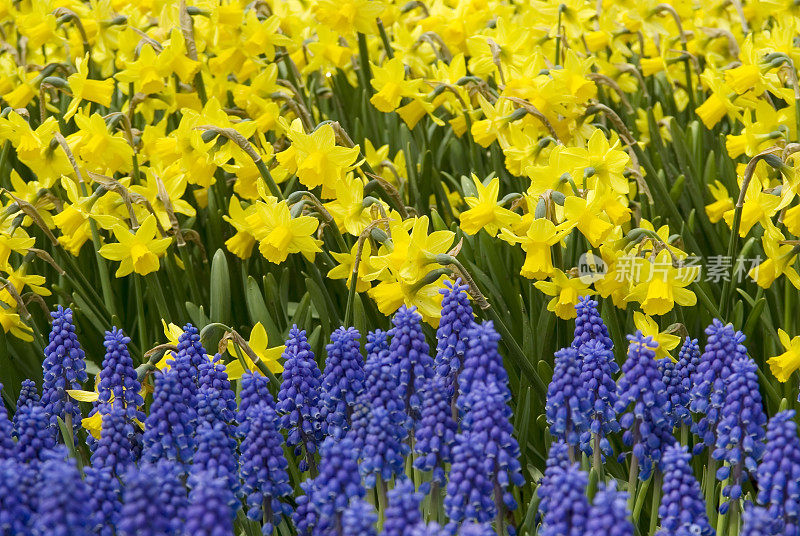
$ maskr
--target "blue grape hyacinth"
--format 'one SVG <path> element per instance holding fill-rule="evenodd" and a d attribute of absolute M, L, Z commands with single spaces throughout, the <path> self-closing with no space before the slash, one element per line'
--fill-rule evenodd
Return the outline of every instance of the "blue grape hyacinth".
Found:
<path fill-rule="evenodd" d="M 764 453 L 765 426 L 767 419 L 763 408 L 756 371 L 758 366 L 748 357 L 735 360 L 732 365 L 732 372 L 728 379 L 726 394 L 718 426 L 716 448 L 713 452 L 713 457 L 727 463 L 717 471 L 717 479 L 722 480 L 730 479 L 723 490 L 723 495 L 737 501 L 742 495 L 742 483 L 747 480 L 749 474 L 755 474 L 758 464 Z M 724 502 L 720 507 L 721 512 L 727 512 L 728 503 Z"/>
<path fill-rule="evenodd" d="M 706 514 L 706 507 L 704 498 L 701 492 L 700 485 L 693 475 L 690 465 L 691 455 L 683 445 L 673 445 L 665 450 L 662 462 L 663 474 L 662 497 L 658 512 L 661 520 L 661 526 L 670 534 L 674 534 L 683 529 L 700 536 L 710 536 L 714 534 Z"/>
<path fill-rule="evenodd" d="M 674 426 L 691 425 L 692 421 L 690 410 L 691 399 L 692 379 L 700 360 L 701 355 L 697 339 L 687 337 L 684 342 L 679 352 L 677 362 L 668 357 L 659 360 L 659 368 L 662 373 L 662 377 L 667 389 L 667 396 L 671 404 L 670 412 L 668 416 Z"/>
<path fill-rule="evenodd" d="M 405 460 L 410 450 L 409 445 L 404 441 L 407 434 L 404 427 L 394 422 L 386 408 L 376 407 L 370 413 L 364 441 L 360 451 L 361 461 L 359 467 L 367 487 L 374 487 L 378 479 L 387 481 L 403 472 L 405 465 Z"/>
<path fill-rule="evenodd" d="M 555 488 L 560 485 L 560 474 L 568 469 L 571 464 L 569 457 L 569 447 L 564 441 L 557 441 L 551 444 L 549 451 L 545 471 L 537 490 L 537 494 L 540 500 L 539 505 L 539 513 L 546 514 L 551 508 L 551 498 L 556 496 L 558 492 Z"/>
<path fill-rule="evenodd" d="M 580 364 L 580 381 L 582 385 L 578 392 L 586 398 L 588 425 L 584 429 L 581 439 L 582 449 L 590 455 L 596 447 L 607 455 L 611 454 L 611 447 L 607 438 L 608 434 L 616 433 L 620 429 L 615 408 L 618 399 L 617 386 L 612 376 L 620 370 L 614 359 L 613 353 L 601 339 L 592 339 L 578 347 L 578 353 Z M 595 444 L 591 444 L 593 436 Z"/>
<path fill-rule="evenodd" d="M 361 355 L 359 342 L 360 334 L 355 328 L 340 328 L 331 333 L 331 342 L 326 346 L 327 356 L 322 381 L 322 404 L 325 414 L 325 424 L 328 434 L 340 438 L 349 428 L 352 422 L 352 414 L 357 398 L 364 389 L 365 380 L 364 363 Z"/>
<path fill-rule="evenodd" d="M 441 317 L 436 334 L 437 342 L 436 353 L 434 361 L 436 373 L 444 379 L 450 397 L 458 393 L 458 377 L 463 367 L 465 356 L 469 341 L 467 332 L 471 327 L 474 317 L 472 307 L 467 292 L 468 286 L 461 283 L 459 278 L 455 282 L 445 281 L 445 287 L 439 291 L 443 296 L 441 310 Z"/>
<path fill-rule="evenodd" d="M 269 379 L 258 373 L 247 371 L 241 376 L 241 383 L 240 400 L 237 412 L 237 418 L 240 433 L 246 433 L 246 429 L 242 429 L 242 425 L 246 423 L 250 416 L 252 411 L 260 411 L 260 405 L 265 404 L 275 411 L 276 403 L 272 394 L 269 389 Z"/>
<path fill-rule="evenodd" d="M 713 447 L 716 442 L 717 428 L 725 398 L 728 378 L 732 371 L 732 364 L 736 360 L 747 356 L 747 350 L 743 344 L 745 337 L 740 331 L 735 331 L 732 324 L 725 325 L 715 318 L 711 325 L 706 328 L 707 342 L 695 372 L 692 377 L 692 384 L 690 408 L 692 412 L 701 414 L 701 418 L 692 427 L 692 431 L 703 441 L 695 447 L 695 455 L 703 450 L 704 446 Z"/>
<path fill-rule="evenodd" d="M 574 337 L 572 346 L 577 349 L 588 342 L 593 341 L 597 342 L 605 349 L 610 351 L 613 350 L 613 343 L 609 335 L 609 332 L 598 311 L 598 302 L 588 296 L 582 296 L 575 307 L 577 315 L 575 321 Z"/>
<path fill-rule="evenodd" d="M 18 437 L 19 430 L 18 419 L 20 414 L 18 409 L 30 405 L 40 405 L 40 398 L 36 384 L 33 380 L 25 379 L 22 382 L 16 406 L 17 410 L 12 417 L 13 433 L 14 438 Z"/>
<path fill-rule="evenodd" d="M 784 534 L 789 534 L 781 531 L 781 520 L 777 519 L 765 508 L 748 503 L 745 507 L 742 518 L 742 526 L 740 536 L 776 536 Z"/>
<path fill-rule="evenodd" d="M 448 395 L 447 380 L 443 377 L 436 374 L 428 383 L 424 389 L 422 397 L 421 417 L 416 429 L 414 449 L 416 457 L 414 461 L 414 467 L 423 471 L 431 471 L 433 475 L 433 480 L 441 484 L 445 482 L 445 465 L 451 461 L 451 450 L 459 426 L 453 418 L 450 400 Z"/>
<path fill-rule="evenodd" d="M 51 314 L 52 320 L 52 327 L 49 337 L 49 342 L 45 350 L 45 358 L 43 362 L 43 376 L 42 403 L 54 435 L 58 429 L 58 417 L 67 422 L 69 416 L 76 431 L 79 427 L 81 420 L 80 404 L 71 398 L 66 391 L 72 389 L 80 389 L 83 382 L 87 381 L 85 356 L 75 332 L 72 310 L 59 305 Z"/>
<path fill-rule="evenodd" d="M 87 536 L 92 528 L 92 515 L 89 490 L 73 461 L 61 458 L 61 453 L 53 453 L 53 457 L 43 462 L 40 473 L 41 480 L 37 489 L 38 505 L 36 512 L 32 519 L 33 533 L 51 536 Z"/>
<path fill-rule="evenodd" d="M 26 488 L 25 476 L 26 466 L 13 457 L 0 459 L 0 534 L 11 536 L 22 536 L 28 533 L 32 506 L 30 499 L 34 491 Z"/>
<path fill-rule="evenodd" d="M 404 402 L 406 413 L 416 422 L 419 418 L 419 413 L 421 402 L 420 394 L 426 382 L 433 374 L 433 360 L 429 354 L 429 347 L 422 332 L 421 317 L 415 307 L 409 308 L 401 306 L 392 319 L 393 327 L 389 332 L 391 338 L 389 350 L 389 355 L 398 379 L 401 398 Z"/>
<path fill-rule="evenodd" d="M 589 513 L 589 504 L 585 492 L 588 482 L 588 477 L 586 473 L 580 470 L 576 464 L 553 473 L 551 484 L 546 490 L 547 496 L 540 495 L 543 501 L 547 500 L 548 507 L 543 519 L 543 523 L 539 533 L 543 536 L 586 536 L 587 524 Z"/>
<path fill-rule="evenodd" d="M 122 488 L 119 478 L 107 467 L 93 465 L 85 468 L 87 486 L 90 491 L 90 509 L 92 513 L 91 522 L 94 533 L 100 536 L 115 536 L 114 528 L 118 525 L 121 506 L 121 496 Z"/>
<path fill-rule="evenodd" d="M 670 405 L 655 357 L 656 344 L 651 337 L 644 337 L 640 332 L 628 336 L 629 343 L 628 356 L 623 366 L 623 374 L 618 384 L 618 400 L 616 410 L 624 413 L 620 419 L 620 425 L 624 428 L 623 441 L 626 445 L 633 447 L 633 454 L 640 465 L 639 477 L 644 481 L 648 478 L 656 464 L 660 461 L 663 449 L 674 442 L 671 424 L 667 418 L 670 410 Z"/>
<path fill-rule="evenodd" d="M 585 536 L 634 536 L 634 526 L 630 519 L 630 513 L 627 507 L 627 493 L 616 490 L 613 484 L 607 486 L 601 485 L 594 497 L 589 513 L 586 525 Z"/>
<path fill-rule="evenodd" d="M 17 409 L 16 417 L 18 426 L 15 434 L 17 438 L 16 447 L 16 454 L 19 460 L 27 463 L 42 460 L 44 453 L 55 445 L 55 436 L 49 426 L 49 419 L 43 407 L 37 404 L 30 404 Z"/>
<path fill-rule="evenodd" d="M 4 405 L 0 405 L 0 459 L 7 459 L 13 457 L 15 452 L 15 444 L 13 440 L 13 426 L 6 409 Z M 3 387 L 0 383 L 0 392 L 2 392 Z"/>
<path fill-rule="evenodd" d="M 276 409 L 281 417 L 281 427 L 288 431 L 287 445 L 295 448 L 295 454 L 302 457 L 299 470 L 304 471 L 310 469 L 315 470 L 314 456 L 323 438 L 321 400 L 321 373 L 307 340 L 305 331 L 292 326 L 283 356 L 285 363 Z"/>
<path fill-rule="evenodd" d="M 189 504 L 186 510 L 186 521 L 183 536 L 230 536 L 233 531 L 233 523 L 235 516 L 235 512 L 230 506 L 233 493 L 224 479 L 216 478 L 209 474 L 201 473 L 195 476 L 194 483 L 189 496 Z"/>
<path fill-rule="evenodd" d="M 127 347 L 131 340 L 122 331 L 115 327 L 105 333 L 104 344 L 106 350 L 99 375 L 97 408 L 102 415 L 109 412 L 111 406 L 121 406 L 125 411 L 126 416 L 130 419 L 144 420 L 144 413 L 139 409 L 144 403 L 141 393 L 141 384 L 139 380 Z"/>
<path fill-rule="evenodd" d="M 471 391 L 466 400 L 470 409 L 462 421 L 462 432 L 484 452 L 489 477 L 493 482 L 493 498 L 499 512 L 504 509 L 515 510 L 517 505 L 510 488 L 525 485 L 519 460 L 520 450 L 511 422 L 512 412 L 506 401 L 503 391 L 491 384 Z"/>
<path fill-rule="evenodd" d="M 385 519 L 383 527 L 382 536 L 404 536 L 409 529 L 417 525 L 423 521 L 422 514 L 420 508 L 423 497 L 422 493 L 416 491 L 413 481 L 405 479 L 396 483 L 394 488 L 387 493 L 388 504 L 385 511 Z"/>
<path fill-rule="evenodd" d="M 479 324 L 473 322 L 467 333 L 468 341 L 468 347 L 465 355 L 463 369 L 459 377 L 459 409 L 465 411 L 466 407 L 465 397 L 474 389 L 481 385 L 491 384 L 495 385 L 500 389 L 510 398 L 510 391 L 508 391 L 508 374 L 503 365 L 503 361 L 498 349 L 498 344 L 500 340 L 500 336 L 491 321 L 486 321 Z"/>
<path fill-rule="evenodd" d="M 582 435 L 589 430 L 588 421 L 591 404 L 590 395 L 581 376 L 581 364 L 579 360 L 578 350 L 572 347 L 568 347 L 556 352 L 552 379 L 548 387 L 545 410 L 550 432 L 555 438 L 566 441 L 570 445 L 575 446 L 579 444 Z"/>
<path fill-rule="evenodd" d="M 229 498 L 231 507 L 236 511 L 238 504 L 236 497 L 239 492 L 238 463 L 236 452 L 236 442 L 230 438 L 224 424 L 219 422 L 212 423 L 202 422 L 196 431 L 196 440 L 197 448 L 194 455 L 189 480 L 190 485 L 194 485 L 199 478 L 208 478 L 222 481 L 226 488 L 230 493 Z"/>
<path fill-rule="evenodd" d="M 103 468 L 107 470 L 114 476 L 124 475 L 130 464 L 134 462 L 133 453 L 134 428 L 124 407 L 120 405 L 113 408 L 102 417 L 102 433 L 100 439 L 93 443 L 93 451 L 91 457 L 92 466 L 96 468 Z"/>
<path fill-rule="evenodd" d="M 188 467 L 192 460 L 196 446 L 194 424 L 196 420 L 195 406 L 191 403 L 195 395 L 191 389 L 187 389 L 179 382 L 182 378 L 180 371 L 173 367 L 156 375 L 154 397 L 145 424 L 143 457 L 145 461 L 155 462 L 161 459 L 170 459 Z"/>
<path fill-rule="evenodd" d="M 482 446 L 473 441 L 468 434 L 461 433 L 457 435 L 453 447 L 451 468 L 448 476 L 448 480 L 444 502 L 445 513 L 450 520 L 457 523 L 465 521 L 488 522 L 494 518 L 497 512 L 496 504 L 493 499 L 494 493 L 494 483 L 491 477 L 491 473 L 493 469 L 492 463 L 486 458 Z"/>
<path fill-rule="evenodd" d="M 342 516 L 342 533 L 347 535 L 374 536 L 378 535 L 376 527 L 378 521 L 378 517 L 374 507 L 362 499 L 353 499 L 344 512 Z"/>
<path fill-rule="evenodd" d="M 180 478 L 181 468 L 170 460 L 162 460 L 155 464 L 145 463 L 130 468 L 123 479 L 123 505 L 119 515 L 118 536 L 183 536 L 184 524 L 188 502 L 185 486 Z"/>
<path fill-rule="evenodd" d="M 235 441 L 234 437 L 236 430 L 235 420 L 237 411 L 235 394 L 232 389 L 225 367 L 222 363 L 220 354 L 216 354 L 211 360 L 206 360 L 199 366 L 199 380 L 197 394 L 197 405 L 198 427 L 204 423 L 221 427 L 235 448 Z"/>
<path fill-rule="evenodd" d="M 340 525 L 342 515 L 352 500 L 363 498 L 366 492 L 362 484 L 359 472 L 357 455 L 351 439 L 346 436 L 342 440 L 338 441 L 330 437 L 325 439 L 320 448 L 321 459 L 319 475 L 315 478 L 306 491 L 309 496 L 309 502 L 315 513 L 316 521 L 314 534 L 326 535 L 334 533 L 334 528 Z"/>
<path fill-rule="evenodd" d="M 758 494 L 758 502 L 767 507 L 771 516 L 780 521 L 786 536 L 798 536 L 800 532 L 800 441 L 797 434 L 797 426 L 794 421 L 795 411 L 785 410 L 772 416 L 767 425 L 765 453 L 757 470 Z"/>
<path fill-rule="evenodd" d="M 274 409 L 263 399 L 260 404 L 248 407 L 246 420 L 240 426 L 242 438 L 239 462 L 243 493 L 246 498 L 247 514 L 250 519 L 259 520 L 265 519 L 269 525 L 277 525 L 282 515 L 290 516 L 292 508 L 281 500 L 292 495 L 292 490 L 287 472 L 289 466 L 282 449 L 283 439 L 278 428 L 278 417 Z M 265 527 L 267 534 L 272 532 Z"/>

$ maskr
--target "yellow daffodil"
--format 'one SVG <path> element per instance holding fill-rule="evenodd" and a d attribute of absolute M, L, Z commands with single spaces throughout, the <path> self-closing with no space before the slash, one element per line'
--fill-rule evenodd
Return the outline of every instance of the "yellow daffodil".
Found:
<path fill-rule="evenodd" d="M 510 227 L 513 222 L 520 218 L 517 214 L 499 205 L 498 200 L 500 182 L 499 178 L 493 178 L 486 187 L 473 173 L 472 178 L 478 197 L 467 196 L 464 201 L 470 208 L 460 213 L 461 230 L 472 236 L 482 229 L 494 237 L 502 227 Z"/>
<path fill-rule="evenodd" d="M 316 129 L 312 134 L 308 135 L 301 132 L 290 134 L 292 141 L 291 153 L 283 152 L 276 155 L 280 163 L 285 164 L 290 155 L 296 161 L 296 173 L 301 183 L 310 189 L 322 185 L 333 193 L 337 181 L 355 162 L 359 153 L 358 147 L 348 148 L 336 146 L 335 135 L 331 124 L 325 124 Z"/>
<path fill-rule="evenodd" d="M 551 276 L 551 281 L 538 281 L 534 283 L 535 287 L 547 295 L 554 297 L 548 302 L 547 309 L 554 312 L 559 318 L 566 319 L 571 319 L 577 316 L 575 307 L 578 303 L 581 296 L 585 296 L 592 293 L 587 284 L 578 277 L 569 277 L 563 272 L 556 269 Z"/>
<path fill-rule="evenodd" d="M 656 359 L 669 358 L 673 359 L 670 352 L 680 344 L 680 337 L 668 332 L 661 332 L 657 323 L 654 319 L 638 311 L 634 313 L 634 326 L 646 337 L 651 337 L 657 345 L 654 349 L 656 354 Z"/>
<path fill-rule="evenodd" d="M 603 193 L 603 188 L 610 188 L 621 194 L 627 194 L 629 190 L 628 182 L 623 175 L 623 171 L 630 161 L 629 155 L 624 151 L 620 149 L 618 140 L 611 146 L 602 130 L 597 129 L 590 137 L 586 148 L 580 147 L 569 147 L 560 152 L 561 164 L 574 170 L 573 177 L 577 180 L 584 176 L 588 185 L 599 190 Z"/>
<path fill-rule="evenodd" d="M 519 236 L 506 229 L 502 229 L 501 234 L 502 239 L 512 244 L 519 243 L 526 255 L 520 274 L 530 279 L 543 279 L 557 272 L 552 263 L 551 247 L 561 241 L 572 228 L 571 224 L 567 223 L 557 226 L 547 218 L 538 218 L 532 220 L 525 235 Z"/>
<path fill-rule="evenodd" d="M 782 329 L 778 328 L 778 335 L 781 343 L 786 351 L 782 354 L 769 358 L 767 362 L 773 375 L 781 382 L 786 383 L 792 374 L 800 367 L 800 336 L 796 336 L 790 339 L 789 335 Z"/>
<path fill-rule="evenodd" d="M 369 100 L 380 111 L 386 113 L 394 111 L 400 104 L 402 97 L 413 97 L 418 90 L 422 82 L 417 79 L 405 80 L 405 67 L 399 57 L 388 60 L 381 66 L 373 66 L 373 76 L 371 83 L 376 92 Z"/>
<path fill-rule="evenodd" d="M 338 180 L 335 187 L 336 196 L 334 200 L 323 205 L 333 217 L 338 227 L 355 236 L 359 236 L 371 221 L 369 210 L 364 207 L 364 184 L 361 179 L 348 175 Z"/>
<path fill-rule="evenodd" d="M 285 348 L 285 345 L 268 348 L 268 340 L 266 331 L 261 322 L 257 322 L 253 327 L 247 342 L 249 346 L 258 357 L 268 368 L 271 372 L 276 374 L 283 371 L 283 367 L 279 361 L 279 359 Z M 232 380 L 240 379 L 244 371 L 233 341 L 229 341 L 227 346 L 228 352 L 235 359 L 226 365 L 226 371 L 229 379 Z M 259 371 L 258 367 L 244 350 L 240 350 L 249 370 L 255 372 Z"/>
<path fill-rule="evenodd" d="M 724 214 L 734 208 L 734 204 L 725 187 L 719 180 L 715 180 L 714 184 L 709 184 L 708 187 L 715 201 L 706 206 L 705 210 L 711 222 L 715 223 L 721 220 Z"/>
<path fill-rule="evenodd" d="M 71 75 L 67 78 L 73 97 L 71 103 L 64 116 L 67 120 L 73 116 L 77 111 L 82 100 L 94 102 L 106 107 L 110 107 L 114 86 L 114 79 L 98 80 L 89 79 L 88 67 L 89 57 L 88 53 L 84 58 L 76 60 L 77 73 Z"/>
<path fill-rule="evenodd" d="M 106 244 L 100 248 L 99 254 L 108 259 L 121 262 L 115 277 L 121 277 L 129 274 L 134 271 L 138 274 L 145 275 L 158 270 L 160 263 L 160 258 L 169 246 L 172 240 L 171 238 L 156 238 L 157 234 L 156 219 L 151 214 L 134 233 L 120 224 L 113 229 L 114 235 L 119 242 Z"/>
<path fill-rule="evenodd" d="M 321 241 L 313 237 L 319 223 L 315 217 L 302 215 L 295 218 L 291 217 L 286 201 L 277 202 L 273 201 L 268 203 L 258 202 L 252 214 L 247 215 L 245 219 L 259 245 L 259 252 L 270 262 L 278 264 L 284 261 L 290 253 L 300 253 L 308 259 L 313 261 L 316 253 L 320 251 Z"/>
<path fill-rule="evenodd" d="M 665 249 L 658 253 L 653 260 L 639 258 L 635 259 L 635 267 L 634 284 L 626 300 L 640 302 L 643 311 L 648 315 L 663 315 L 673 309 L 675 305 L 690 306 L 695 304 L 697 300 L 696 295 L 686 287 L 696 280 L 699 274 L 700 267 L 675 267 L 670 252 Z"/>
<path fill-rule="evenodd" d="M 33 341 L 33 329 L 25 323 L 21 318 L 14 307 L 9 305 L 4 302 L 0 302 L 0 325 L 5 333 L 8 333 L 21 340 L 27 342 Z"/>

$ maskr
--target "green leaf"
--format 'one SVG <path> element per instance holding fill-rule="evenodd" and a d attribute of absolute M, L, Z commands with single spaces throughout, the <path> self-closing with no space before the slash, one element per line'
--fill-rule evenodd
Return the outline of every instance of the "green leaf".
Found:
<path fill-rule="evenodd" d="M 212 321 L 222 323 L 226 325 L 230 323 L 231 304 L 231 295 L 230 278 L 226 256 L 222 249 L 218 249 L 214 255 L 211 270 L 210 293 L 210 317 Z"/>
<path fill-rule="evenodd" d="M 245 299 L 251 323 L 254 324 L 261 322 L 267 333 L 268 341 L 280 341 L 282 338 L 281 330 L 277 326 L 264 301 L 262 292 L 258 285 L 258 283 L 252 276 L 248 276 L 245 289 Z"/>
<path fill-rule="evenodd" d="M 186 302 L 185 306 L 190 319 L 195 326 L 199 329 L 201 329 L 211 323 L 210 319 L 208 317 L 205 313 L 203 306 L 198 306 L 195 304 L 190 302 Z"/>

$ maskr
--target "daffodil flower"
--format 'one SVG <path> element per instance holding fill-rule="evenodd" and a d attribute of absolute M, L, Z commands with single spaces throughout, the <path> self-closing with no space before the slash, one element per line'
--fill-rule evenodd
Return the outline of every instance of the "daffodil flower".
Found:
<path fill-rule="evenodd" d="M 672 359 L 670 352 L 681 343 L 680 337 L 668 332 L 661 332 L 657 323 L 654 319 L 647 315 L 637 311 L 634 314 L 634 324 L 637 330 L 641 331 L 644 336 L 652 337 L 653 341 L 657 343 L 655 350 L 656 354 L 656 359 L 668 358 Z"/>
<path fill-rule="evenodd" d="M 129 274 L 134 271 L 138 274 L 145 275 L 158 270 L 160 263 L 160 258 L 165 252 L 171 242 L 172 238 L 156 238 L 157 232 L 155 216 L 149 215 L 135 233 L 120 225 L 116 226 L 112 231 L 119 242 L 102 245 L 99 251 L 100 255 L 110 260 L 120 261 L 120 265 L 116 273 L 116 277 L 121 277 Z"/>
<path fill-rule="evenodd" d="M 784 347 L 786 351 L 780 355 L 769 358 L 767 362 L 773 375 L 781 382 L 787 382 L 792 374 L 800 367 L 800 336 L 796 336 L 790 339 L 789 335 L 782 329 L 778 329 L 779 340 Z"/>
<path fill-rule="evenodd" d="M 258 357 L 268 368 L 272 373 L 276 374 L 283 371 L 283 365 L 278 361 L 285 349 L 285 345 L 268 348 L 268 339 L 266 331 L 261 322 L 257 322 L 253 327 L 247 342 L 249 346 Z M 235 359 L 226 365 L 226 371 L 229 379 L 232 380 L 240 379 L 242 375 L 245 371 L 240 360 L 238 358 L 237 350 L 233 341 L 228 341 L 227 349 L 229 354 L 237 359 Z M 260 371 L 257 366 L 246 352 L 240 350 L 249 371 L 256 372 Z"/>
<path fill-rule="evenodd" d="M 491 236 L 495 237 L 502 227 L 510 227 L 513 222 L 520 218 L 519 215 L 499 205 L 498 200 L 500 183 L 499 178 L 493 178 L 486 187 L 473 173 L 472 178 L 477 193 L 477 197 L 470 196 L 465 198 L 465 202 L 470 208 L 464 211 L 460 215 L 461 228 L 466 234 L 473 235 L 483 228 Z"/>

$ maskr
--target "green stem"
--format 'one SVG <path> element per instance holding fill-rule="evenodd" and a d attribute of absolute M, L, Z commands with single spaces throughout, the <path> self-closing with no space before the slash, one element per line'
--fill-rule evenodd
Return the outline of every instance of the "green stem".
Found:
<path fill-rule="evenodd" d="M 366 36 L 360 32 L 358 34 L 358 45 L 360 60 L 359 78 L 366 94 L 371 94 L 371 87 L 370 82 L 371 78 L 371 70 L 369 57 L 369 53 Z"/>
<path fill-rule="evenodd" d="M 392 47 L 384 26 L 380 18 L 377 19 L 377 24 L 380 36 L 384 46 L 386 54 L 389 59 L 393 59 L 394 55 Z M 800 130 L 797 131 L 800 132 Z"/>
<path fill-rule="evenodd" d="M 280 200 L 284 200 L 284 196 L 271 174 L 266 164 L 262 159 L 258 159 L 255 163 L 259 172 L 264 180 L 273 196 L 274 196 Z"/>
<path fill-rule="evenodd" d="M 172 318 L 161 284 L 156 272 L 152 272 L 144 276 L 147 282 L 152 296 L 156 304 L 157 309 L 161 318 L 169 322 Z"/>
<path fill-rule="evenodd" d="M 638 475 L 638 459 L 635 455 L 631 454 L 631 459 L 628 478 L 628 485 L 627 489 L 628 493 L 628 510 L 632 512 L 633 511 L 636 498 L 636 490 Z"/>
<path fill-rule="evenodd" d="M 654 482 L 650 516 L 649 534 L 654 535 L 658 520 L 658 512 L 660 501 L 663 476 L 660 471 L 654 468 Z"/>
<path fill-rule="evenodd" d="M 599 481 L 604 481 L 604 469 L 602 461 L 602 456 L 600 448 L 600 434 L 594 434 L 593 441 L 593 466 L 598 475 Z"/>
<path fill-rule="evenodd" d="M 385 514 L 386 508 L 388 504 L 386 484 L 382 478 L 378 478 L 376 484 L 376 489 L 378 497 L 378 514 L 379 518 L 378 523 L 378 528 L 382 530 L 385 520 Z"/>

